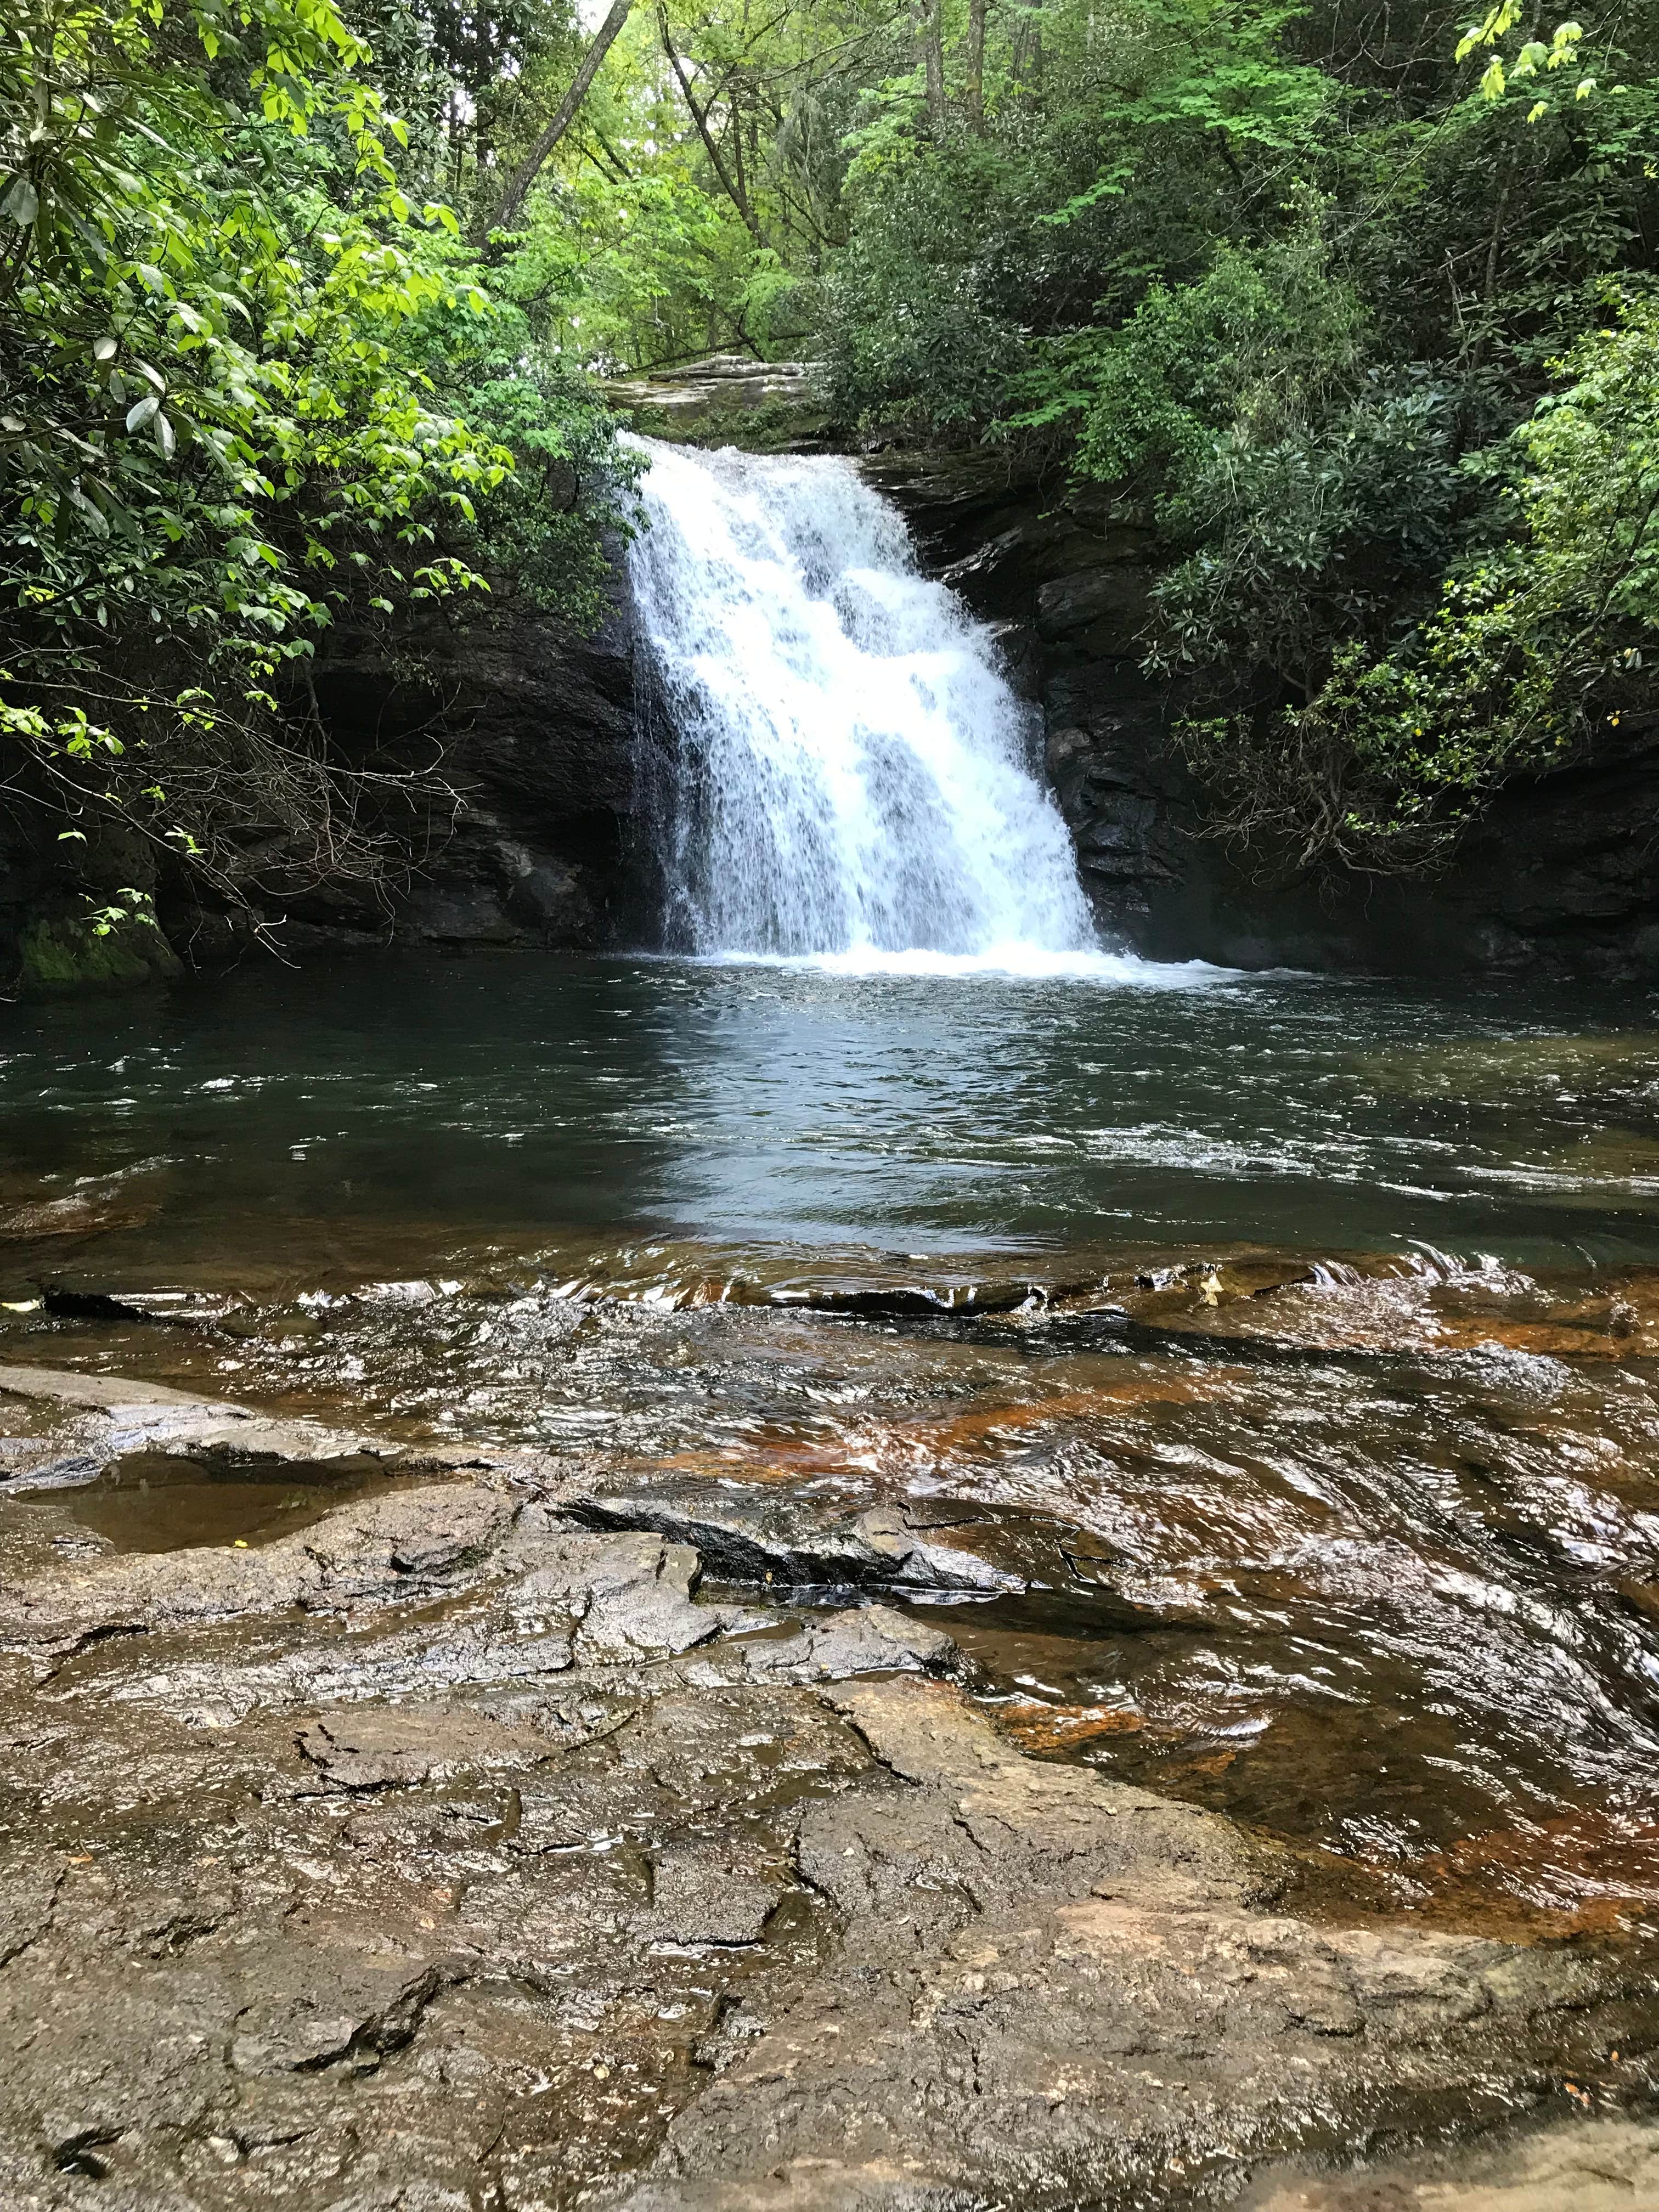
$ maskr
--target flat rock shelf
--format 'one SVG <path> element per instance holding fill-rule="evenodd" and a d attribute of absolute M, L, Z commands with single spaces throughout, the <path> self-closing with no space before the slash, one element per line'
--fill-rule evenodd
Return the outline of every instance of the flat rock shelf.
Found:
<path fill-rule="evenodd" d="M 1073 975 L 848 970 L 794 959 L 525 961 L 505 951 L 459 964 L 428 956 L 179 987 L 165 1002 L 17 1012 L 0 1085 L 0 2207 L 67 2212 L 1639 2212 L 1654 2201 L 1659 1982 L 1659 1035 L 1641 1007 L 1166 969 L 1088 952 Z"/>
<path fill-rule="evenodd" d="M 566 2208 L 1114 2207 L 1225 2201 L 1248 2188 L 1265 2212 L 1428 2205 L 1507 2211 L 1648 2202 L 1659 2136 L 1607 2107 L 1640 2098 L 1651 1961 L 1628 1943 L 1504 1940 L 1356 1905 L 1282 1844 L 1203 1808 L 1025 1751 L 997 1725 L 958 1641 L 890 1601 L 916 1583 L 915 1549 L 866 1528 L 857 1587 L 737 1585 L 705 1590 L 700 1553 L 530 1452 L 397 1449 L 137 1382 L 17 1366 L 0 1376 L 0 1407 L 30 1440 L 36 1555 L 0 1588 L 4 1790 L 0 1832 L 0 2177 L 17 2209 Z M 252 1475 L 273 1455 L 324 1477 L 374 1459 L 376 1476 L 289 1532 L 161 1551 L 85 1544 L 69 1508 L 116 1469 L 138 1436 L 149 1454 Z M 1424 2159 L 1343 2177 L 1354 2152 L 1552 2112 L 1571 2117 L 1460 2173 Z"/>

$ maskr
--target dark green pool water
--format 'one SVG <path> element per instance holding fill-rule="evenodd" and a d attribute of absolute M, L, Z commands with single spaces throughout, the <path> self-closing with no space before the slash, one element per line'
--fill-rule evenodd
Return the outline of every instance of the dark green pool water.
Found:
<path fill-rule="evenodd" d="M 64 1238 L 102 1219 L 112 1264 L 175 1274 L 262 1243 L 274 1267 L 370 1264 L 377 1234 L 441 1253 L 483 1241 L 514 1245 L 658 1237 L 801 1249 L 1043 1255 L 1108 1245 L 1191 1251 L 1243 1240 L 1313 1254 L 1429 1247 L 1533 1265 L 1659 1260 L 1659 1014 L 1650 1004 L 1500 992 L 1444 994 L 1374 982 L 1125 966 L 1126 982 L 829 974 L 808 969 L 505 956 L 357 958 L 289 970 L 264 964 L 149 999 L 5 1011 L 0 1034 L 0 1218 Z"/>

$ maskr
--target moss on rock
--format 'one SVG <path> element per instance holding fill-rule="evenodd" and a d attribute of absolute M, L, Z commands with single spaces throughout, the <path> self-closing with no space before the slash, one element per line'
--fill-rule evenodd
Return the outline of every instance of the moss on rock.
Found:
<path fill-rule="evenodd" d="M 79 918 L 38 919 L 23 932 L 20 947 L 20 983 L 26 996 L 53 996 L 130 988 L 154 981 L 169 979 L 180 972 L 180 963 L 162 932 L 154 925 L 129 922 L 100 934 Z"/>

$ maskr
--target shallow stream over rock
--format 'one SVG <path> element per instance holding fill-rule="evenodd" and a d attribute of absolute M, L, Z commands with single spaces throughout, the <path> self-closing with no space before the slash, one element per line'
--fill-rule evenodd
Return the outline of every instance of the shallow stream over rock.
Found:
<path fill-rule="evenodd" d="M 8 1784 L 0 1840 L 16 1862 L 0 1997 L 37 2019 L 45 1993 L 140 1959 L 106 2028 L 183 2053 L 146 2087 L 69 2007 L 42 2080 L 19 2057 L 0 2131 L 21 2204 L 555 2205 L 681 2204 L 1124 2205 L 1226 2195 L 1299 2153 L 1334 2159 L 1522 2112 L 1641 2107 L 1659 2006 L 1659 1010 L 1099 962 L 1086 976 L 849 972 L 849 965 L 506 957 L 249 972 L 136 1003 L 10 1016 L 1 1058 L 0 1513 Z"/>

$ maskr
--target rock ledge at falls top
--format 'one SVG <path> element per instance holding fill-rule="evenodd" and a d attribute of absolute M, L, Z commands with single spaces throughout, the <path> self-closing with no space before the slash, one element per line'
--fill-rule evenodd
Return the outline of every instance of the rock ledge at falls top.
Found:
<path fill-rule="evenodd" d="M 713 447 L 732 445 L 750 452 L 821 453 L 838 449 L 830 432 L 828 404 L 823 389 L 822 365 L 815 362 L 767 362 L 737 355 L 716 355 L 657 372 L 605 380 L 600 387 L 608 403 L 641 435 Z"/>

